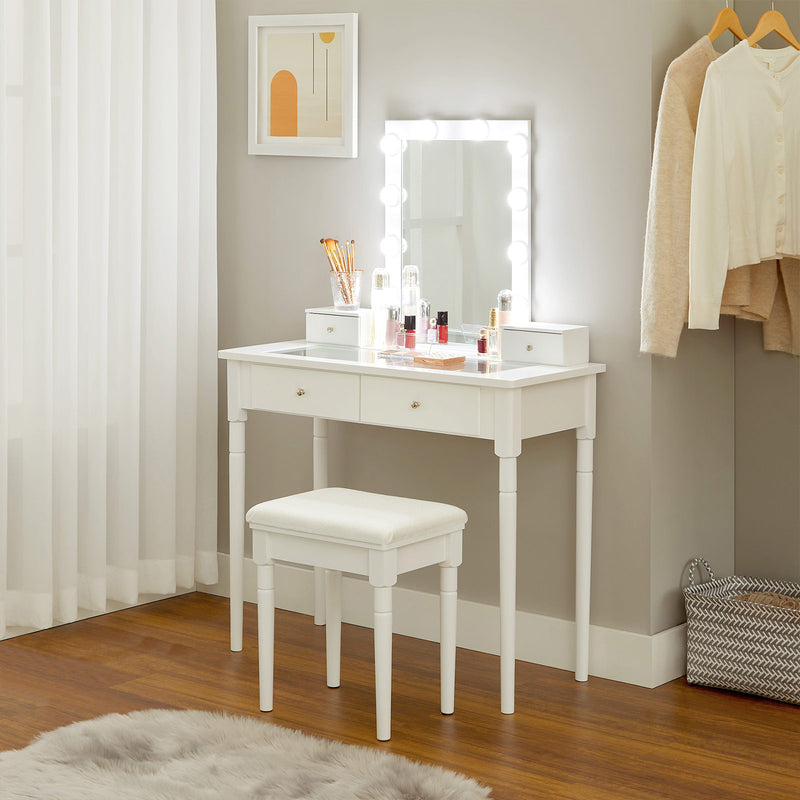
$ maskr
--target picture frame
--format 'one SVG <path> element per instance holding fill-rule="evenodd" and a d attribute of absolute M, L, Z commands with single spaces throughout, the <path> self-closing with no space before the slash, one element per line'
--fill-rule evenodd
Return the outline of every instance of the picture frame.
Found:
<path fill-rule="evenodd" d="M 332 13 L 327 14 L 277 15 L 249 16 L 248 21 L 248 153 L 255 155 L 338 157 L 357 158 L 357 61 L 358 13 Z"/>

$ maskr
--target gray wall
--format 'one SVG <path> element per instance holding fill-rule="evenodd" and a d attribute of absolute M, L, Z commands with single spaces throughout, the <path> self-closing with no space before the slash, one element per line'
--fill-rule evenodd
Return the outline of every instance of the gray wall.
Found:
<path fill-rule="evenodd" d="M 787 354 L 763 352 L 760 327 L 753 323 L 736 321 L 736 514 L 735 569 L 738 574 L 800 580 L 800 360 Z M 753 0 L 740 0 L 734 5 L 746 32 L 753 30 L 766 5 Z M 800 36 L 800 3 L 779 2 L 776 7 L 786 18 L 795 36 Z M 786 47 L 786 42 L 772 33 L 758 44 L 771 48 Z"/>
<path fill-rule="evenodd" d="M 734 328 L 726 323 L 718 335 L 695 331 L 684 337 L 679 360 L 651 359 L 638 353 L 641 266 L 654 114 L 666 65 L 710 27 L 720 3 L 613 0 L 498 0 L 490 4 L 473 0 L 363 0 L 325 11 L 359 11 L 359 156 L 356 160 L 247 156 L 247 15 L 265 13 L 314 13 L 321 7 L 307 0 L 218 0 L 220 348 L 303 337 L 305 307 L 330 304 L 320 237 L 356 238 L 361 268 L 379 266 L 384 213 L 377 196 L 383 181 L 383 158 L 378 146 L 385 118 L 531 118 L 533 131 L 534 315 L 539 320 L 590 324 L 593 360 L 607 363 L 608 373 L 599 377 L 595 486 L 592 623 L 649 634 L 682 621 L 679 581 L 687 558 L 699 551 L 724 572 L 733 568 Z M 331 425 L 331 483 L 455 503 L 470 512 L 459 585 L 462 598 L 497 603 L 497 464 L 488 442 L 338 423 Z M 520 460 L 518 606 L 524 610 L 569 619 L 574 612 L 574 434 L 565 433 L 526 442 Z M 311 421 L 253 413 L 248 424 L 248 503 L 311 488 Z M 220 551 L 227 551 L 227 463 L 220 463 Z M 436 574 L 425 571 L 403 577 L 403 585 L 436 592 Z M 220 453 L 227 452 L 224 410 L 220 420 Z M 220 371 L 221 410 L 225 408 L 224 372 Z"/>

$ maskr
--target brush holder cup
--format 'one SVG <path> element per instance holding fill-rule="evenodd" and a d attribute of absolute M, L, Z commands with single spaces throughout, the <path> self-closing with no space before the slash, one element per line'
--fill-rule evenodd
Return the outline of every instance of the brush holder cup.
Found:
<path fill-rule="evenodd" d="M 349 272 L 341 271 L 333 271 L 329 272 L 334 307 L 338 310 L 358 310 L 360 306 L 361 285 L 363 270 L 354 270 Z"/>

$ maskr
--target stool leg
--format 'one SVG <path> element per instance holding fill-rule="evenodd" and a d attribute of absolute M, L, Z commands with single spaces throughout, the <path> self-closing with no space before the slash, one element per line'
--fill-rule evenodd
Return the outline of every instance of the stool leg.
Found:
<path fill-rule="evenodd" d="M 327 669 L 327 686 L 331 688 L 340 687 L 341 621 L 341 572 L 334 570 L 325 570 L 325 598 L 326 620 L 326 647 Z"/>
<path fill-rule="evenodd" d="M 274 587 L 274 570 L 273 563 L 258 566 L 258 645 L 260 707 L 261 711 L 273 711 L 274 643 L 274 610 L 275 606 Z"/>
<path fill-rule="evenodd" d="M 442 565 L 440 569 L 440 673 L 441 713 L 446 714 L 452 714 L 454 710 L 455 676 L 456 642 L 457 588 L 457 567 Z"/>
<path fill-rule="evenodd" d="M 374 639 L 375 661 L 376 714 L 377 740 L 384 741 L 390 739 L 391 733 L 392 630 L 392 587 L 374 587 Z"/>

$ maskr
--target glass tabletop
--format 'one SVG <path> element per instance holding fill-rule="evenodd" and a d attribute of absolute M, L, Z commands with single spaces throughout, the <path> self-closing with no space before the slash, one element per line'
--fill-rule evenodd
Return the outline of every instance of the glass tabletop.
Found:
<path fill-rule="evenodd" d="M 307 344 L 302 346 L 276 350 L 272 352 L 300 358 L 326 359 L 356 363 L 425 369 L 433 369 L 472 374 L 498 374 L 532 366 L 528 364 L 494 360 L 468 355 L 463 363 L 446 367 L 439 367 L 428 364 L 418 364 L 413 361 L 414 355 L 441 355 L 445 357 L 462 354 L 456 352 L 439 350 L 434 345 L 429 352 L 428 347 L 413 351 L 400 350 L 391 352 L 345 345 Z"/>

